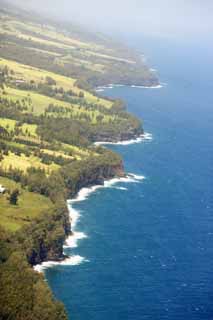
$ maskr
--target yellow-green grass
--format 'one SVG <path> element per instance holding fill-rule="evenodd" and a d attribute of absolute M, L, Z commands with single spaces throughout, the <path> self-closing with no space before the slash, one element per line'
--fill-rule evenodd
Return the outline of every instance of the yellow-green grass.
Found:
<path fill-rule="evenodd" d="M 111 51 L 98 45 L 92 42 L 84 42 L 68 37 L 61 33 L 48 29 L 48 25 L 43 28 L 38 25 L 26 24 L 19 21 L 9 21 L 8 25 L 10 29 L 4 27 L 5 24 L 1 26 L 1 32 L 12 35 L 16 35 L 19 38 L 43 44 L 50 46 L 55 47 L 66 49 L 73 49 L 80 48 L 87 56 L 91 55 L 99 57 L 104 59 L 125 62 L 130 64 L 134 64 L 135 62 L 131 60 L 117 57 L 113 55 L 107 54 L 102 54 L 103 48 L 105 52 Z M 33 31 L 37 35 L 31 35 L 26 31 Z M 44 39 L 43 34 L 44 32 L 49 39 Z M 90 49 L 93 48 L 93 51 Z"/>
<path fill-rule="evenodd" d="M 32 47 L 27 47 L 30 49 L 36 52 L 44 53 L 48 55 L 51 55 L 57 57 L 61 56 L 61 54 L 55 52 L 42 49 L 40 49 Z"/>
<path fill-rule="evenodd" d="M 87 148 L 82 148 L 75 146 L 63 143 L 61 146 L 67 152 L 71 151 L 76 160 L 82 160 L 92 155 L 95 156 L 99 155 L 92 150 L 86 149 Z"/>
<path fill-rule="evenodd" d="M 41 149 L 41 153 L 42 152 L 46 154 L 51 155 L 55 157 L 60 157 L 60 156 L 66 159 L 74 160 L 75 159 L 74 157 L 67 154 L 62 151 L 56 151 L 48 149 Z"/>
<path fill-rule="evenodd" d="M 41 140 L 39 136 L 38 137 L 30 135 L 30 136 L 26 134 L 24 135 L 20 134 L 16 137 L 17 139 L 17 141 L 25 144 L 27 149 L 28 142 L 29 143 L 31 143 L 38 146 L 41 143 Z M 44 145 L 49 145 L 49 143 L 45 141 L 42 141 L 42 142 L 46 144 Z"/>
<path fill-rule="evenodd" d="M 75 65 L 82 66 L 82 65 L 87 68 L 93 71 L 97 71 L 103 73 L 104 73 L 105 68 L 104 65 L 103 65 L 99 63 L 95 63 L 91 61 L 84 59 L 79 59 L 75 58 L 70 54 L 59 58 L 56 58 L 55 61 L 60 64 L 61 62 L 66 63 L 66 62 L 71 63 Z"/>
<path fill-rule="evenodd" d="M 9 21 L 6 15 L 4 21 L 1 26 L 3 30 L 8 31 L 8 25 L 10 29 L 13 32 L 24 34 L 25 31 L 32 32 L 36 34 L 37 34 L 37 38 L 40 40 L 44 34 L 51 40 L 41 39 L 45 41 L 48 45 L 51 41 L 56 45 L 58 46 L 62 43 L 68 47 L 68 48 L 73 47 L 90 48 L 92 45 L 96 50 L 104 48 L 102 46 L 92 42 L 85 42 L 81 40 L 68 36 L 57 30 L 52 26 L 47 25 L 43 26 L 39 24 L 29 23 L 25 23 L 17 20 L 11 19 Z M 28 37 L 32 37 L 31 36 L 27 34 Z M 7 28 L 4 27 L 6 26 Z"/>
<path fill-rule="evenodd" d="M 14 169 L 18 169 L 24 172 L 26 172 L 29 168 L 33 167 L 43 169 L 45 170 L 47 174 L 51 173 L 53 171 L 57 170 L 61 167 L 60 166 L 54 163 L 50 164 L 51 165 L 44 164 L 42 163 L 40 158 L 37 157 L 32 155 L 28 157 L 26 155 L 22 154 L 19 156 L 11 152 L 9 152 L 9 154 L 3 157 L 5 158 L 0 162 L 0 167 L 1 167 L 6 171 L 10 170 L 11 168 Z"/>
<path fill-rule="evenodd" d="M 46 96 L 33 92 L 29 91 L 21 90 L 10 87 L 6 87 L 5 90 L 6 94 L 3 96 L 14 101 L 25 99 L 26 103 L 27 108 L 28 106 L 28 111 L 32 111 L 32 113 L 36 115 L 40 115 L 44 113 L 49 104 L 52 104 L 68 108 L 72 111 L 75 112 L 75 105 L 72 105 L 69 103 L 62 101 Z"/>
<path fill-rule="evenodd" d="M 37 126 L 36 124 L 30 124 L 24 123 L 21 127 L 22 131 L 24 134 L 29 133 L 31 136 L 38 137 L 37 132 L 36 134 Z"/>
<path fill-rule="evenodd" d="M 60 114 L 60 116 L 69 117 L 72 115 L 74 118 L 79 119 L 82 113 L 90 116 L 92 124 L 97 124 L 97 117 L 102 113 L 97 110 L 87 110 L 83 107 L 76 104 L 71 104 L 67 102 L 59 100 L 33 92 L 29 91 L 21 90 L 10 87 L 6 87 L 4 97 L 14 101 L 14 102 L 24 100 L 25 100 L 25 104 L 28 110 L 26 111 L 31 112 L 35 115 L 39 115 L 44 114 L 47 107 L 51 104 L 64 107 L 71 111 L 66 114 Z M 106 123 L 115 119 L 115 116 L 108 115 L 104 115 L 103 122 Z M 51 114 L 54 116 L 57 116 L 56 112 Z"/>
<path fill-rule="evenodd" d="M 10 204 L 8 199 L 8 194 L 3 194 L 5 195 L 0 194 L 0 225 L 9 231 L 14 232 L 18 230 L 23 226 L 31 222 L 33 219 L 46 212 L 54 206 L 48 198 L 35 193 L 29 192 L 21 187 L 20 185 L 12 180 L 6 178 L 0 177 L 0 184 L 8 190 L 12 191 L 17 188 L 20 190 L 20 195 L 18 199 L 18 203 L 16 206 Z"/>
<path fill-rule="evenodd" d="M 8 131 L 10 131 L 8 132 L 14 131 L 16 122 L 17 121 L 5 118 L 0 118 L 0 126 L 4 128 Z"/>
<path fill-rule="evenodd" d="M 90 103 L 96 103 L 101 104 L 107 108 L 109 108 L 112 106 L 112 102 L 105 99 L 99 98 L 92 94 L 84 90 L 80 90 L 79 88 L 78 88 L 74 85 L 76 80 L 76 79 L 71 78 L 67 77 L 40 69 L 25 65 L 16 62 L 12 60 L 8 60 L 6 59 L 0 58 L 0 68 L 7 66 L 15 72 L 14 79 L 20 79 L 20 78 L 28 82 L 30 82 L 30 80 L 34 80 L 36 83 L 43 82 L 45 81 L 46 77 L 50 77 L 54 79 L 56 82 L 56 87 L 61 87 L 66 91 L 70 90 L 70 89 L 77 94 L 81 91 L 83 91 L 85 99 Z"/>
<path fill-rule="evenodd" d="M 14 147 L 20 150 L 20 151 L 26 149 L 27 146 L 23 144 L 12 141 L 8 141 L 1 139 L 0 138 L 0 142 L 2 142 L 6 143 L 6 145 L 13 147 Z"/>
<path fill-rule="evenodd" d="M 17 121 L 12 119 L 4 118 L 0 118 L 0 126 L 8 130 L 9 132 L 14 131 Z M 37 132 L 36 134 L 37 127 L 38 126 L 34 124 L 30 124 L 24 123 L 20 128 L 24 134 L 27 133 L 28 133 L 32 136 L 37 137 Z"/>
<path fill-rule="evenodd" d="M 10 29 L 12 30 L 6 30 L 1 28 L 0 31 L 1 34 L 15 35 L 17 38 L 31 41 L 37 43 L 46 45 L 54 47 L 60 47 L 64 49 L 74 49 L 74 46 L 68 45 L 52 40 L 47 40 L 42 38 L 38 36 L 33 36 L 23 32 L 21 32 L 18 30 Z"/>
<path fill-rule="evenodd" d="M 86 53 L 87 56 L 91 56 L 90 55 L 99 57 L 104 59 L 111 60 L 119 62 L 124 62 L 130 64 L 135 64 L 135 61 L 130 60 L 123 58 L 121 58 L 105 54 L 101 53 L 88 50 Z"/>

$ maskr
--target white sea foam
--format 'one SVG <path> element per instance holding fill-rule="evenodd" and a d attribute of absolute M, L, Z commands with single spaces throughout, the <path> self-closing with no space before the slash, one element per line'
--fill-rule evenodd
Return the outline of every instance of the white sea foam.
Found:
<path fill-rule="evenodd" d="M 34 270 L 40 273 L 45 271 L 46 269 L 57 266 L 75 266 L 80 264 L 84 262 L 89 262 L 89 260 L 88 260 L 83 257 L 79 255 L 74 255 L 67 258 L 62 261 L 50 261 L 44 262 L 41 264 L 37 264 L 39 265 L 34 266 Z"/>
<path fill-rule="evenodd" d="M 87 238 L 86 234 L 82 232 L 76 231 L 76 226 L 80 218 L 80 212 L 76 209 L 72 207 L 74 203 L 83 201 L 87 199 L 91 193 L 94 193 L 97 189 L 104 188 L 110 188 L 119 183 L 140 182 L 138 181 L 142 180 L 146 178 L 143 176 L 132 174 L 128 174 L 126 177 L 116 178 L 104 181 L 104 185 L 98 185 L 87 188 L 82 188 L 79 192 L 76 198 L 67 201 L 68 203 L 69 212 L 72 231 L 72 235 L 69 236 L 66 241 L 64 245 L 64 248 L 76 248 L 78 245 L 78 241 Z M 123 190 L 127 190 L 127 188 L 123 187 L 115 187 L 118 189 Z"/>
<path fill-rule="evenodd" d="M 134 139 L 127 140 L 115 142 L 97 142 L 93 143 L 97 146 L 102 145 L 125 145 L 123 146 L 128 145 L 135 144 L 143 142 L 143 141 L 152 140 L 153 138 L 152 134 L 148 133 L 145 133 L 143 134 L 138 137 Z"/>
<path fill-rule="evenodd" d="M 147 89 L 159 89 L 163 87 L 165 85 L 161 84 L 158 84 L 160 85 L 150 86 L 141 86 L 133 85 L 130 87 L 134 88 Z"/>
<path fill-rule="evenodd" d="M 105 90 L 103 88 L 99 88 L 99 89 L 94 90 L 97 92 L 103 92 Z"/>
<path fill-rule="evenodd" d="M 74 232 L 73 232 L 71 236 L 68 237 L 63 247 L 65 248 L 63 249 L 70 248 L 76 248 L 78 245 L 78 241 L 83 239 L 87 238 L 87 235 L 86 234 L 82 232 L 76 232 L 78 231 Z"/>
<path fill-rule="evenodd" d="M 167 85 L 166 83 L 161 83 L 157 85 L 148 86 L 138 85 L 133 85 L 127 86 L 129 85 L 115 84 L 111 84 L 104 86 L 100 86 L 95 89 L 96 92 L 102 92 L 107 89 L 113 89 L 117 87 L 126 87 L 124 86 L 133 88 L 148 89 L 159 89 Z M 158 71 L 155 69 L 150 69 L 151 71 L 156 73 Z"/>
<path fill-rule="evenodd" d="M 118 84 L 109 84 L 105 86 L 101 86 L 97 87 L 95 91 L 98 92 L 104 91 L 106 89 L 112 89 L 118 87 L 123 87 L 126 85 Z"/>
<path fill-rule="evenodd" d="M 144 180 L 145 178 L 145 176 L 133 174 L 134 173 L 129 173 L 129 176 L 134 178 L 136 181 L 139 180 Z"/>
<path fill-rule="evenodd" d="M 120 84 L 109 84 L 109 86 L 113 88 L 118 87 L 124 87 L 126 85 Z"/>
<path fill-rule="evenodd" d="M 128 188 L 122 187 L 115 187 L 115 189 L 124 191 L 128 191 Z"/>

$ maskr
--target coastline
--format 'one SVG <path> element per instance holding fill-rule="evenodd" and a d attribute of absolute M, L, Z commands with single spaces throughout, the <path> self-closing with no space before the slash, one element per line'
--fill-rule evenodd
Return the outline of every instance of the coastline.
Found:
<path fill-rule="evenodd" d="M 74 198 L 67 200 L 68 213 L 71 227 L 70 232 L 71 234 L 68 236 L 63 245 L 63 254 L 58 260 L 54 260 L 44 261 L 39 264 L 34 265 L 33 268 L 36 271 L 40 273 L 44 272 L 47 269 L 56 266 L 74 266 L 83 263 L 89 262 L 89 260 L 79 255 L 67 255 L 65 251 L 68 248 L 77 248 L 79 241 L 89 237 L 81 231 L 75 230 L 81 215 L 79 211 L 73 207 L 73 204 L 86 200 L 93 193 L 97 190 L 103 188 L 116 188 L 125 191 L 129 190 L 125 187 L 116 187 L 116 183 L 138 183 L 146 177 L 130 173 L 123 172 L 124 176 L 115 176 L 111 178 L 103 180 L 100 184 L 92 184 L 88 187 L 83 187 L 79 190 Z M 112 142 L 108 141 L 98 141 L 94 142 L 95 147 L 96 146 L 119 145 L 124 146 L 141 143 L 147 141 L 153 140 L 152 134 L 147 132 L 143 132 L 142 134 L 136 135 L 131 138 L 127 140 L 120 140 Z M 100 87 L 103 88 L 103 92 L 105 88 L 123 87 L 126 85 L 118 85 L 110 84 L 109 87 Z M 139 88 L 161 88 L 163 85 L 157 85 L 152 87 L 138 87 Z M 138 88 L 133 85 L 129 87 Z"/>
<path fill-rule="evenodd" d="M 125 140 L 121 141 L 113 142 L 109 142 L 99 141 L 94 143 L 94 145 L 98 146 L 105 145 L 126 145 L 137 144 L 147 140 L 153 140 L 153 138 L 152 134 L 146 132 L 142 134 L 134 139 Z"/>
<path fill-rule="evenodd" d="M 128 173 L 123 177 L 115 177 L 109 180 L 105 180 L 103 184 L 93 186 L 80 189 L 80 190 L 75 198 L 67 200 L 67 204 L 68 208 L 72 234 L 68 236 L 63 246 L 64 250 L 68 248 L 78 248 L 78 241 L 89 237 L 81 231 L 75 230 L 81 215 L 79 211 L 73 207 L 73 204 L 83 201 L 88 199 L 90 195 L 97 191 L 98 189 L 107 188 L 113 188 L 125 191 L 129 190 L 125 187 L 121 186 L 116 186 L 116 184 L 121 183 L 139 183 L 145 179 L 145 177 L 141 175 L 137 175 L 132 173 Z M 36 272 L 43 273 L 47 269 L 56 266 L 73 266 L 88 262 L 90 261 L 88 259 L 79 255 L 72 255 L 68 256 L 64 251 L 64 258 L 58 261 L 45 261 L 40 264 L 35 265 L 33 268 Z"/>
<path fill-rule="evenodd" d="M 139 183 L 146 178 L 143 176 L 132 173 L 124 173 L 123 177 L 116 176 L 110 179 L 105 179 L 103 183 L 97 184 L 92 185 L 88 187 L 84 187 L 80 189 L 74 198 L 67 200 L 67 205 L 69 217 L 71 228 L 71 233 L 66 239 L 63 245 L 63 256 L 56 260 L 43 261 L 42 263 L 34 265 L 33 268 L 36 272 L 43 273 L 47 269 L 56 266 L 75 266 L 80 264 L 89 262 L 88 259 L 79 255 L 67 255 L 65 251 L 67 249 L 78 248 L 78 241 L 88 238 L 87 234 L 75 229 L 81 216 L 79 211 L 73 207 L 73 204 L 83 201 L 87 200 L 89 196 L 95 192 L 99 189 L 106 188 L 116 188 L 125 191 L 129 190 L 125 187 L 121 186 L 116 187 L 116 184 L 121 183 Z M 118 145 L 124 146 L 131 145 L 153 140 L 153 137 L 151 133 L 146 132 L 132 139 L 119 141 L 115 142 L 110 142 L 98 141 L 93 144 L 97 146 Z"/>
<path fill-rule="evenodd" d="M 95 91 L 98 92 L 104 92 L 104 90 L 109 89 L 113 89 L 117 87 L 125 87 L 125 86 L 127 87 L 143 89 L 158 89 L 162 88 L 167 85 L 164 83 L 159 83 L 159 84 L 151 86 L 132 85 L 115 84 L 110 84 L 103 86 L 99 86 L 95 88 Z"/>

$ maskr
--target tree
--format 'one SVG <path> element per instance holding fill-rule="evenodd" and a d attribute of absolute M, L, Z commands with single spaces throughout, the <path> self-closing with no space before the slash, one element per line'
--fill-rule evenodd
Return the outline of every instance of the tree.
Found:
<path fill-rule="evenodd" d="M 19 198 L 20 193 L 18 189 L 15 189 L 15 191 L 14 189 L 10 195 L 9 200 L 10 204 L 15 205 L 17 205 L 18 201 L 18 196 Z"/>
<path fill-rule="evenodd" d="M 52 78 L 48 76 L 46 78 L 46 82 L 49 86 L 56 85 L 56 81 Z"/>
<path fill-rule="evenodd" d="M 84 92 L 80 91 L 79 94 L 79 98 L 84 98 Z"/>
<path fill-rule="evenodd" d="M 25 254 L 21 251 L 13 252 L 3 264 L 0 264 L 0 319 L 9 320 L 67 320 L 67 316 L 63 305 L 54 298 L 48 286 L 44 281 L 43 276 L 35 272 L 26 261 Z M 6 235 L 4 235 L 5 243 L 5 254 L 8 246 Z"/>

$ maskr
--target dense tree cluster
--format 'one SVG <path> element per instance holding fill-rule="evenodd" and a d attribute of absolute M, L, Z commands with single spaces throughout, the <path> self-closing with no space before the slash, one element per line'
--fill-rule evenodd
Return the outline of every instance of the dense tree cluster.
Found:
<path fill-rule="evenodd" d="M 56 301 L 41 275 L 37 274 L 31 269 L 22 252 L 16 251 L 9 256 L 6 262 L 0 264 L 0 286 L 1 290 L 0 301 L 0 319 L 5 320 L 67 320 L 67 316 L 64 307 L 60 302 Z M 1 256 L 3 250 L 7 250 L 7 244 L 4 243 L 1 249 Z"/>

